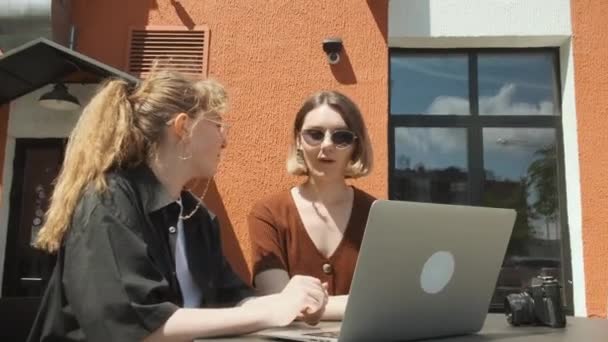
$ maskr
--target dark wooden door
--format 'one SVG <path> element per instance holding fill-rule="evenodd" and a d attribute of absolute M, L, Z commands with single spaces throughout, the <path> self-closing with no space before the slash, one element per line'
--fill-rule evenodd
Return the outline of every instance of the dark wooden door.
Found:
<path fill-rule="evenodd" d="M 44 217 L 53 188 L 53 182 L 59 172 L 64 156 L 65 139 L 16 139 L 15 156 L 13 167 L 13 179 L 11 188 L 9 216 L 2 291 L 2 298 L 0 298 L 0 327 L 12 327 L 8 329 L 0 329 L 0 340 L 5 340 L 3 334 L 15 341 L 23 340 L 28 332 L 47 282 L 54 266 L 55 257 L 32 247 L 35 238 L 44 221 Z"/>

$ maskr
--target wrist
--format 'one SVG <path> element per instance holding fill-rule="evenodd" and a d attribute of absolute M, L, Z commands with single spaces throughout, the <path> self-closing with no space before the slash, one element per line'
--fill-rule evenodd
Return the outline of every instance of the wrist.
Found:
<path fill-rule="evenodd" d="M 255 319 L 256 324 L 260 325 L 260 329 L 265 329 L 275 327 L 277 326 L 274 317 L 275 310 L 269 301 L 275 301 L 279 300 L 278 295 L 270 295 L 268 296 L 258 297 L 251 300 L 247 302 L 243 305 L 243 309 L 247 309 Z"/>

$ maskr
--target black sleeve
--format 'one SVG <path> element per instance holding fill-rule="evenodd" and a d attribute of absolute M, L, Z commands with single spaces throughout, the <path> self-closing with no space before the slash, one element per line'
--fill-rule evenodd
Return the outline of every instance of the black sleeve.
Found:
<path fill-rule="evenodd" d="M 70 237 L 66 242 L 64 276 L 65 295 L 76 318 L 88 341 L 139 341 L 163 325 L 178 308 L 166 298 L 171 298 L 169 284 L 150 259 L 147 252 L 147 246 L 140 234 L 141 230 L 128 226 L 112 211 L 102 205 L 97 205 L 91 212 L 85 223 L 71 232 Z"/>
<path fill-rule="evenodd" d="M 244 299 L 254 296 L 254 290 L 236 274 L 223 253 L 221 248 L 222 244 L 221 242 L 219 222 L 216 216 L 212 220 L 213 229 L 216 240 L 215 246 L 218 246 L 220 253 L 220 288 L 220 300 L 224 306 L 234 306 Z"/>

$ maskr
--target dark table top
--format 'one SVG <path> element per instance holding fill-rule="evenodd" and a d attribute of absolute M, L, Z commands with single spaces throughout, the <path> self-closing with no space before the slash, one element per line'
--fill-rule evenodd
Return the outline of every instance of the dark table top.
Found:
<path fill-rule="evenodd" d="M 559 342 L 563 341 L 576 342 L 608 342 L 608 320 L 572 317 L 568 317 L 567 326 L 563 329 L 554 329 L 547 327 L 533 327 L 527 326 L 517 327 L 513 327 L 508 324 L 503 314 L 489 314 L 483 328 L 479 333 L 470 335 L 439 339 L 425 340 L 429 341 L 454 342 L 483 342 L 490 341 L 513 342 Z M 204 339 L 195 340 L 200 342 L 207 341 L 247 341 L 254 342 L 269 341 L 270 339 L 253 335 L 246 336 Z M 340 323 L 323 322 L 319 327 L 335 327 Z"/>

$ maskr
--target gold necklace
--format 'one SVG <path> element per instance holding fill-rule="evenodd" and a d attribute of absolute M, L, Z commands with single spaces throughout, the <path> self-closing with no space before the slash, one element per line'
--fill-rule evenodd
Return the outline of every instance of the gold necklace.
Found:
<path fill-rule="evenodd" d="M 197 204 L 193 210 L 187 215 L 184 215 L 186 216 L 180 214 L 179 217 L 180 220 L 184 221 L 190 218 L 197 212 L 200 207 L 203 200 L 206 195 L 207 192 L 212 178 L 209 178 L 204 189 L 203 193 L 198 200 Z"/>

